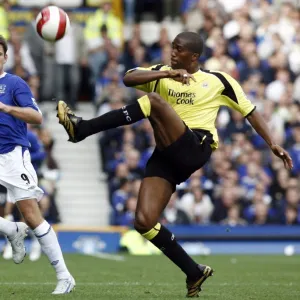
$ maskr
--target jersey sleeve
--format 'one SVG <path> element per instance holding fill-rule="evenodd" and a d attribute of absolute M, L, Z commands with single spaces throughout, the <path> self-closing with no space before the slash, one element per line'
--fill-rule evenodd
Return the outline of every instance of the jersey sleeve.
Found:
<path fill-rule="evenodd" d="M 134 86 L 134 88 L 141 90 L 148 93 L 153 92 L 155 89 L 155 85 L 156 87 L 157 80 L 150 82 L 140 85 Z M 159 65 L 154 65 L 150 67 L 147 68 L 139 67 L 132 69 L 129 70 L 125 73 L 127 74 L 132 72 L 136 70 L 147 71 L 156 71 L 160 70 L 163 66 L 162 64 L 157 64 Z"/>
<path fill-rule="evenodd" d="M 224 89 L 221 94 L 224 105 L 229 107 L 238 111 L 245 117 L 246 117 L 252 113 L 255 109 L 256 108 L 252 103 L 246 96 L 242 88 L 238 82 L 228 74 L 222 72 L 222 74 L 220 71 L 219 76 L 223 78 L 222 79 L 220 78 L 225 88 Z"/>
<path fill-rule="evenodd" d="M 29 87 L 25 81 L 20 78 L 17 78 L 16 83 L 13 90 L 13 96 L 18 106 L 23 107 L 29 107 L 41 113 L 41 112 L 31 92 Z"/>

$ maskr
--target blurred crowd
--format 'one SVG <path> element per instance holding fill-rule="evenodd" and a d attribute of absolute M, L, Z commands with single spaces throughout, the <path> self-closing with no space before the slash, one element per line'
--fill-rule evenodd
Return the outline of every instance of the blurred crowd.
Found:
<path fill-rule="evenodd" d="M 177 29 L 198 32 L 205 39 L 205 50 L 200 62 L 203 68 L 227 72 L 240 82 L 248 98 L 253 102 L 268 124 L 276 142 L 282 145 L 288 150 L 294 161 L 294 169 L 287 171 L 280 160 L 270 153 L 269 148 L 239 113 L 222 108 L 217 119 L 221 146 L 214 152 L 210 161 L 204 168 L 194 173 L 188 181 L 178 186 L 161 218 L 164 224 L 200 224 L 219 223 L 231 225 L 261 224 L 300 224 L 300 22 L 300 10 L 297 1 L 255 0 L 124 0 L 124 19 L 117 16 L 112 9 L 112 1 L 102 0 L 99 7 L 84 24 L 78 24 L 74 21 L 73 12 L 69 12 L 72 27 L 65 38 L 55 44 L 46 43 L 37 36 L 33 22 L 26 27 L 23 39 L 14 26 L 8 26 L 9 36 L 9 60 L 7 69 L 28 81 L 39 101 L 46 101 L 54 97 L 65 99 L 75 111 L 79 100 L 87 96 L 95 104 L 95 116 L 131 103 L 144 93 L 123 86 L 122 78 L 126 70 L 141 66 L 145 67 L 160 63 L 169 64 L 172 40 L 177 33 Z M 144 167 L 155 146 L 152 129 L 147 119 L 133 125 L 107 131 L 99 135 L 99 153 L 107 179 L 111 209 L 111 225 L 132 225 Z"/>

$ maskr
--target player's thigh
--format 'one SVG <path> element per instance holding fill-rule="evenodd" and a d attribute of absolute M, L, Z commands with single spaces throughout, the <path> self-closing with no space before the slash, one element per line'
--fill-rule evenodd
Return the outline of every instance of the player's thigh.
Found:
<path fill-rule="evenodd" d="M 168 146 L 177 140 L 185 131 L 185 125 L 181 119 L 169 103 L 166 102 L 161 96 L 156 93 L 150 93 L 148 96 L 150 100 L 151 106 L 151 111 L 149 119 L 153 128 L 155 138 L 157 145 L 160 149 L 164 148 Z"/>
<path fill-rule="evenodd" d="M 162 157 L 167 160 L 174 170 L 175 177 L 177 178 L 176 185 L 188 179 L 188 177 L 198 169 L 204 166 L 209 159 L 212 153 L 210 142 L 206 139 L 204 134 L 198 137 L 193 131 L 186 127 L 185 133 L 175 142 L 161 152 Z"/>
<path fill-rule="evenodd" d="M 23 151 L 21 146 L 17 146 L 14 150 L 4 155 L 0 155 L 0 183 L 7 187 L 11 196 L 11 202 L 15 202 L 19 200 L 26 199 L 35 199 L 40 200 L 44 192 L 37 186 L 37 176 L 35 171 L 31 163 L 29 151 Z M 5 161 L 5 164 L 1 163 L 1 162 Z"/>
<path fill-rule="evenodd" d="M 174 192 L 176 185 L 186 181 L 195 171 L 204 166 L 211 156 L 212 150 L 210 146 L 210 142 L 205 138 L 205 135 L 197 135 L 187 127 L 184 133 L 173 143 L 162 150 L 156 148 L 147 163 L 145 171 L 145 177 L 158 177 L 166 179 L 173 187 Z"/>
<path fill-rule="evenodd" d="M 136 223 L 135 225 L 137 229 L 143 230 L 147 231 L 154 227 L 158 221 L 161 214 L 168 203 L 173 192 L 173 185 L 165 179 L 160 177 L 145 177 L 142 181 L 139 193 L 137 206 L 136 211 Z"/>
<path fill-rule="evenodd" d="M 34 229 L 38 227 L 43 221 L 44 220 L 36 199 L 25 199 L 17 201 L 17 206 L 27 225 L 32 229 Z"/>

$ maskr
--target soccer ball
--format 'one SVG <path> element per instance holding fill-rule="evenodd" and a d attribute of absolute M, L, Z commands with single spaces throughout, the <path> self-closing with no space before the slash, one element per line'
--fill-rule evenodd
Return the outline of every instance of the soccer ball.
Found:
<path fill-rule="evenodd" d="M 66 12 L 62 9 L 56 6 L 47 6 L 41 10 L 36 19 L 36 30 L 39 35 L 45 40 L 52 42 L 57 41 L 64 37 L 70 26 L 69 18 Z"/>

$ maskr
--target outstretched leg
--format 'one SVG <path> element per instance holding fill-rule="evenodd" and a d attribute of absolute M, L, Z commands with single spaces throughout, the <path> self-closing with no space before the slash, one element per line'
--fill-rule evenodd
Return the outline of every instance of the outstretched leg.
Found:
<path fill-rule="evenodd" d="M 134 123 L 145 118 L 149 118 L 154 128 L 156 141 L 159 147 L 166 147 L 179 138 L 185 131 L 185 125 L 174 110 L 162 97 L 155 93 L 151 93 L 142 97 L 138 101 L 133 104 L 125 106 L 120 109 L 111 111 L 98 117 L 88 120 L 84 120 L 80 117 L 76 116 L 64 101 L 59 101 L 57 107 L 59 123 L 63 125 L 69 136 L 69 141 L 76 143 L 91 135 L 113 128 Z M 174 120 L 170 123 L 168 120 Z"/>

